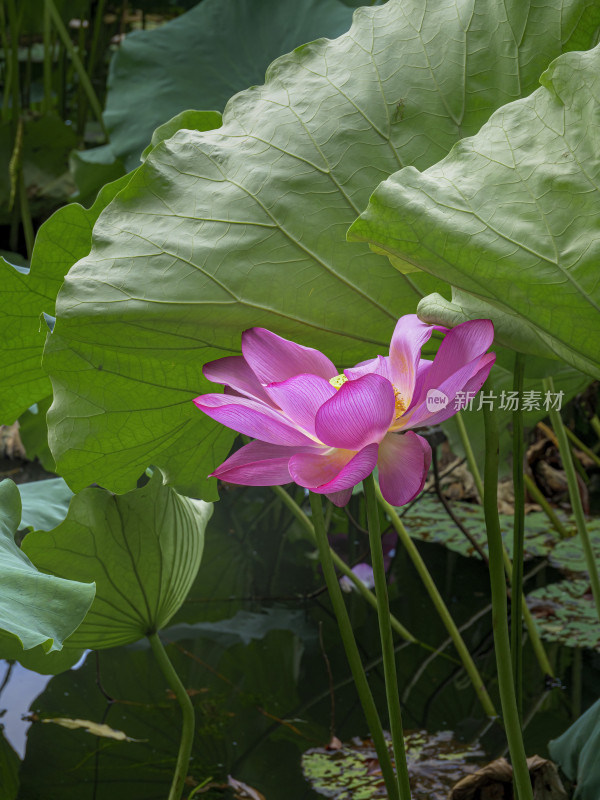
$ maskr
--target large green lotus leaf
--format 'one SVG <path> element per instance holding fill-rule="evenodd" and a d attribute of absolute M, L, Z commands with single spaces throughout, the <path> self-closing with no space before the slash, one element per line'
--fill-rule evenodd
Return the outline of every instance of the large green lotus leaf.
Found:
<path fill-rule="evenodd" d="M 0 257 L 0 279 L 2 283 L 2 304 L 0 308 L 0 419 L 3 424 L 10 424 L 33 403 L 49 394 L 50 383 L 41 366 L 41 359 L 45 338 L 40 319 L 42 312 L 53 314 L 56 295 L 65 273 L 54 270 L 51 260 L 42 264 L 33 274 L 28 267 L 17 266 Z"/>
<path fill-rule="evenodd" d="M 212 130 L 220 127 L 222 123 L 222 116 L 219 112 L 213 111 L 197 111 L 190 108 L 179 113 L 155 129 L 153 133 L 149 144 L 141 154 L 141 160 L 144 161 L 153 149 L 159 144 L 174 135 L 181 129 L 188 129 L 202 131 Z"/>
<path fill-rule="evenodd" d="M 73 498 L 65 521 L 51 532 L 35 532 L 27 535 L 22 547 L 39 568 L 61 577 L 96 581 L 96 596 L 85 620 L 69 640 L 69 647 L 98 649 L 131 643 L 164 626 L 182 604 L 196 576 L 202 555 L 205 528 L 212 512 L 211 504 L 181 496 L 163 483 L 160 472 L 156 470 L 148 485 L 118 497 L 101 488 L 86 489 Z"/>
<path fill-rule="evenodd" d="M 56 296 L 66 273 L 75 261 L 90 252 L 92 228 L 100 212 L 112 198 L 118 189 L 130 180 L 128 175 L 105 187 L 92 208 L 88 210 L 77 204 L 69 204 L 58 211 L 39 229 L 32 256 L 31 268 L 13 265 L 0 257 L 0 280 L 2 284 L 2 303 L 0 310 L 0 423 L 10 424 L 33 404 L 44 399 L 51 393 L 51 384 L 41 365 L 42 353 L 46 335 L 41 319 L 41 314 L 54 315 Z"/>
<path fill-rule="evenodd" d="M 425 7 L 420 1 L 391 0 L 383 7 L 358 9 L 350 32 L 333 41 L 319 40 L 277 60 L 268 70 L 266 85 L 237 94 L 226 107 L 223 127 L 210 132 L 182 131 L 157 146 L 96 223 L 92 252 L 72 269 L 60 295 L 57 325 L 47 344 L 46 363 L 56 394 L 49 416 L 51 446 L 60 471 L 74 489 L 96 480 L 118 492 L 130 489 L 147 463 L 153 463 L 189 495 L 207 491 L 199 482 L 225 455 L 231 439 L 201 416 L 191 402 L 194 396 L 215 388 L 200 375 L 205 361 L 240 351 L 240 331 L 255 324 L 323 350 L 342 367 L 387 350 L 397 316 L 415 310 L 419 298 L 441 287 L 431 276 L 402 277 L 384 258 L 371 253 L 366 245 L 344 242 L 345 232 L 379 182 L 406 163 L 424 169 L 442 158 L 460 137 L 478 130 L 497 107 L 535 89 L 540 72 L 563 49 L 591 45 L 599 14 L 596 4 L 578 1 L 542 7 L 500 6 L 493 0 L 443 0 Z"/>
<path fill-rule="evenodd" d="M 599 231 L 600 129 L 597 124 L 600 87 L 600 45 L 587 53 L 568 53 L 555 60 L 540 79 L 542 87 L 526 99 L 508 105 L 497 111 L 475 136 L 461 141 L 443 161 L 421 173 L 412 167 L 400 171 L 379 186 L 366 210 L 350 229 L 349 237 L 366 241 L 441 278 L 485 303 L 486 316 L 496 319 L 495 308 L 499 309 L 498 326 L 515 347 L 531 352 L 533 336 L 560 359 L 596 377 L 600 376 L 600 286 L 597 266 Z"/>
<path fill-rule="evenodd" d="M 40 320 L 41 314 L 54 315 L 56 296 L 65 275 L 75 262 L 89 253 L 92 237 L 92 229 L 99 215 L 120 189 L 129 183 L 132 175 L 125 175 L 102 188 L 92 207 L 87 210 L 75 202 L 58 210 L 38 231 L 32 256 L 31 269 L 16 257 L 3 251 L 0 260 L 0 277 L 3 289 L 3 303 L 0 309 L 0 354 L 0 421 L 7 425 L 37 402 L 44 401 L 51 392 L 51 385 L 40 365 L 46 332 Z M 26 424 L 28 428 L 37 428 L 31 439 L 36 441 L 31 455 L 38 455 L 37 448 L 44 448 L 39 435 L 46 436 L 39 417 L 36 427 L 30 418 Z M 198 114 L 196 121 L 199 125 L 219 124 L 214 114 Z M 48 453 L 46 457 L 48 468 L 54 467 Z"/>
<path fill-rule="evenodd" d="M 425 296 L 418 304 L 417 311 L 422 321 L 453 327 L 468 320 L 493 317 L 495 330 L 494 343 L 502 345 L 530 356 L 529 362 L 540 360 L 547 362 L 554 357 L 554 353 L 541 338 L 535 327 L 527 318 L 506 312 L 475 296 L 452 286 L 451 291 L 452 300 L 448 299 L 437 292 Z M 391 256 L 390 260 L 394 263 L 395 259 Z M 557 369 L 555 359 L 553 368 Z"/>
<path fill-rule="evenodd" d="M 37 458 L 46 471 L 56 473 L 56 466 L 48 445 L 48 429 L 46 419 L 47 412 L 53 399 L 49 396 L 36 402 L 19 417 L 19 434 L 28 459 L 32 461 Z"/>
<path fill-rule="evenodd" d="M 533 591 L 527 595 L 527 603 L 538 625 L 542 637 L 550 641 L 558 642 L 569 647 L 579 647 L 600 650 L 600 633 L 597 614 L 589 582 L 585 580 L 564 580 Z"/>
<path fill-rule="evenodd" d="M 78 200 L 86 205 L 104 183 L 137 166 L 147 153 L 144 149 L 152 137 L 154 145 L 157 132 L 170 125 L 164 121 L 176 114 L 175 121 L 183 115 L 218 114 L 218 111 L 206 112 L 190 111 L 190 108 L 223 109 L 231 96 L 255 83 L 262 83 L 267 66 L 279 55 L 320 36 L 334 37 L 348 30 L 353 11 L 338 0 L 250 0 L 204 0 L 194 8 L 166 24 L 152 30 L 137 31 L 126 37 L 111 61 L 104 118 L 111 140 L 108 144 L 86 151 L 74 151 L 72 158 L 74 177 L 79 190 Z M 187 119 L 177 126 L 201 130 L 219 127 Z"/>
<path fill-rule="evenodd" d="M 74 199 L 86 206 L 91 204 L 99 191 L 105 184 L 124 175 L 125 169 L 122 160 L 115 156 L 110 144 L 106 144 L 86 151 L 73 151 L 71 158 L 71 167 L 74 179 L 79 191 Z M 187 128 L 204 131 L 221 126 L 220 112 L 187 110 L 180 113 L 157 128 L 152 135 L 151 141 L 141 155 L 141 161 L 145 160 L 148 153 L 162 140 L 171 136 L 181 128 Z M 131 129 L 137 131 L 137 126 Z"/>
<path fill-rule="evenodd" d="M 110 135 L 110 148 L 129 170 L 135 168 L 155 129 L 183 110 L 192 108 L 222 111 L 231 96 L 249 86 L 262 83 L 268 65 L 280 55 L 320 36 L 336 37 L 349 29 L 353 11 L 338 0 L 229 0 L 204 0 L 194 8 L 155 30 L 137 31 L 127 36 L 111 61 L 104 119 Z"/>
<path fill-rule="evenodd" d="M 95 588 L 93 584 L 59 577 L 41 573 L 23 551 L 17 547 L 14 536 L 21 520 L 21 501 L 19 491 L 13 481 L 5 480 L 0 483 L 0 630 L 16 638 L 25 650 L 43 645 L 46 652 L 62 649 L 64 640 L 80 625 L 94 598 Z"/>
<path fill-rule="evenodd" d="M 20 529 L 29 528 L 33 530 L 50 530 L 58 525 L 65 519 L 73 493 L 62 478 L 52 478 L 47 480 L 33 481 L 19 485 L 18 487 L 21 498 L 22 510 Z"/>
<path fill-rule="evenodd" d="M 32 649 L 24 650 L 17 638 L 0 632 L 0 658 L 7 661 L 15 660 L 28 670 L 47 675 L 55 675 L 70 669 L 78 662 L 84 653 L 84 649 L 77 649 L 66 646 L 59 650 L 45 652 L 44 645 L 38 645 Z"/>
<path fill-rule="evenodd" d="M 559 764 L 566 776 L 576 784 L 574 800 L 596 800 L 600 795 L 600 761 L 598 754 L 600 747 L 600 700 L 598 700 L 570 727 L 558 738 L 549 742 L 548 748 L 552 759 Z"/>

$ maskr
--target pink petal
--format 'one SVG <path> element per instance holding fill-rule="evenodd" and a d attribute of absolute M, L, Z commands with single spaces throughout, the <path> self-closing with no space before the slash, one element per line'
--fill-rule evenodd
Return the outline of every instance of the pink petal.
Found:
<path fill-rule="evenodd" d="M 458 390 L 465 393 L 464 397 L 466 398 L 468 393 L 477 394 L 487 379 L 490 371 L 496 359 L 494 352 L 483 356 L 479 360 L 478 364 L 472 377 L 466 382 L 462 388 Z M 425 424 L 430 425 L 438 424 L 448 419 L 461 410 L 457 405 L 456 400 L 456 392 L 454 392 L 448 405 L 442 410 L 432 415 L 425 418 Z"/>
<path fill-rule="evenodd" d="M 492 344 L 494 335 L 494 329 L 491 321 L 483 319 L 464 322 L 449 331 L 442 342 L 421 388 L 420 396 L 416 400 L 416 404 L 424 401 L 427 391 L 432 388 L 439 388 L 454 373 L 483 355 Z"/>
<path fill-rule="evenodd" d="M 219 466 L 211 475 L 233 484 L 264 486 L 273 485 L 279 485 L 292 482 L 292 478 L 289 472 L 288 465 L 291 456 L 298 452 L 298 448 L 290 448 L 258 441 L 253 441 L 240 449 Z"/>
<path fill-rule="evenodd" d="M 242 356 L 230 356 L 206 363 L 203 368 L 203 374 L 208 380 L 225 385 L 236 392 L 251 398 L 258 399 L 272 406 L 272 403 L 263 387 L 245 360 Z"/>
<path fill-rule="evenodd" d="M 357 453 L 346 450 L 325 451 L 321 454 L 312 454 L 306 453 L 294 455 L 290 460 L 289 466 L 290 472 L 296 483 L 317 493 L 328 494 L 337 493 L 345 489 L 350 489 L 359 483 L 372 472 L 377 461 L 378 444 L 373 443 L 368 445 Z"/>
<path fill-rule="evenodd" d="M 414 391 L 421 350 L 423 346 L 431 337 L 434 327 L 419 320 L 415 313 L 401 317 L 395 327 L 390 346 L 391 381 L 398 392 L 405 408 L 409 407 Z"/>
<path fill-rule="evenodd" d="M 258 401 L 226 394 L 209 394 L 200 396 L 193 401 L 197 407 L 213 419 L 238 432 L 269 443 L 289 446 L 314 444 L 307 436 L 293 427 L 282 413 Z"/>
<path fill-rule="evenodd" d="M 487 353 L 480 360 L 478 369 L 473 376 L 467 383 L 462 391 L 475 394 L 481 389 L 488 377 L 492 367 L 496 360 L 496 353 Z"/>
<path fill-rule="evenodd" d="M 352 571 L 359 580 L 369 589 L 373 588 L 375 584 L 373 570 L 372 566 L 364 562 L 361 562 L 351 569 Z M 353 590 L 357 591 L 355 585 L 348 576 L 344 575 L 339 581 L 342 591 L 349 592 Z"/>
<path fill-rule="evenodd" d="M 338 374 L 336 369 L 332 362 L 318 350 L 303 346 L 283 338 L 263 328 L 252 328 L 242 333 L 242 351 L 245 359 L 261 383 L 268 384 L 275 382 L 281 382 L 296 375 L 308 373 L 318 375 L 328 380 Z"/>
<path fill-rule="evenodd" d="M 455 372 L 434 390 L 429 388 L 428 393 L 435 391 L 442 393 L 447 399 L 447 404 L 439 409 L 427 407 L 427 397 L 399 420 L 399 425 L 403 428 L 412 428 L 424 425 L 431 425 L 436 424 L 454 415 L 458 410 L 455 406 L 455 399 L 458 392 L 466 392 L 469 385 L 477 386 L 477 392 L 484 383 L 495 360 L 495 354 L 487 354 L 481 357 L 476 358 L 471 362 Z M 468 391 L 475 391 L 474 387 Z"/>
<path fill-rule="evenodd" d="M 411 405 L 409 406 L 409 410 L 416 405 L 421 395 L 422 389 L 427 378 L 428 373 L 433 363 L 433 360 L 424 359 L 420 359 L 416 374 L 416 380 Z"/>
<path fill-rule="evenodd" d="M 389 362 L 389 358 L 379 355 L 375 358 L 357 365 L 355 367 L 344 370 L 344 375 L 350 380 L 355 380 L 367 374 L 377 374 L 387 379 L 392 383 L 391 370 Z"/>
<path fill-rule="evenodd" d="M 326 401 L 336 394 L 336 389 L 325 379 L 317 375 L 301 374 L 280 383 L 272 383 L 266 387 L 266 391 L 274 403 L 295 423 L 313 435 L 315 435 L 315 417 L 318 410 Z"/>
<path fill-rule="evenodd" d="M 315 426 L 317 437 L 323 442 L 331 446 L 351 450 L 360 450 L 368 444 L 380 441 L 387 431 L 394 417 L 395 411 L 395 400 L 394 389 L 388 380 L 376 374 L 368 374 L 356 380 L 344 383 L 334 396 L 321 406 L 317 412 Z"/>
<path fill-rule="evenodd" d="M 348 488 L 340 491 L 327 494 L 326 496 L 332 503 L 338 507 L 342 507 L 346 505 L 349 501 L 352 495 L 352 488 Z"/>
<path fill-rule="evenodd" d="M 403 434 L 388 434 L 380 444 L 378 462 L 379 482 L 382 494 L 391 505 L 401 506 L 411 501 L 420 493 L 424 485 L 431 460 L 431 449 L 426 439 L 410 431 Z"/>

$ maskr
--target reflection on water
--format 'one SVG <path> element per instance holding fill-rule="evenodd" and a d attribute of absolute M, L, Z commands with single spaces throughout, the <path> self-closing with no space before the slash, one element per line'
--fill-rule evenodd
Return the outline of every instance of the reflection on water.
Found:
<path fill-rule="evenodd" d="M 217 784 L 230 775 L 261 792 L 267 800 L 301 800 L 318 797 L 302 777 L 301 756 L 306 749 L 324 746 L 334 734 L 344 741 L 367 733 L 310 540 L 266 490 L 235 490 L 235 505 L 227 500 L 218 504 L 209 530 L 204 561 L 190 597 L 162 637 L 193 701 L 198 716 L 189 786 L 210 779 Z M 24 725 L 18 719 L 31 708 L 36 720 L 57 716 L 102 722 L 136 741 L 118 741 L 35 721 L 29 729 L 18 800 L 165 800 L 179 742 L 179 709 L 144 641 L 133 646 L 89 654 L 82 668 L 53 677 L 32 675 L 17 666 L 0 700 L 0 707 L 12 707 L 2 720 L 7 738 L 22 755 Z M 502 755 L 504 738 L 498 726 L 483 716 L 477 699 L 451 647 L 436 655 L 435 651 L 448 637 L 403 550 L 398 547 L 391 568 L 390 594 L 394 613 L 427 647 L 398 642 L 398 674 L 406 729 L 453 730 L 467 743 L 479 738 L 490 756 Z M 595 656 L 552 645 L 548 651 L 565 688 L 548 690 L 530 649 L 525 647 L 525 713 L 532 718 L 526 730 L 527 751 L 546 755 L 546 741 L 566 729 L 579 707 L 587 708 L 600 692 Z M 462 632 L 496 704 L 498 700 L 488 598 L 488 576 L 483 564 L 448 551 L 435 544 L 418 545 Z M 379 709 L 384 717 L 385 699 L 375 615 L 354 592 L 346 600 Z M 342 541 L 351 561 L 359 560 L 367 544 L 357 525 L 349 541 Z M 331 530 L 338 533 L 348 523 L 342 512 L 334 511 Z M 221 789 L 198 796 L 224 797 Z"/>
<path fill-rule="evenodd" d="M 30 725 L 29 721 L 23 719 L 24 714 L 38 695 L 43 691 L 52 676 L 42 675 L 27 670 L 18 663 L 10 664 L 2 662 L 1 682 L 4 688 L 0 696 L 0 707 L 4 712 L 1 719 L 5 735 L 14 750 L 23 758 L 25 751 L 27 732 Z"/>

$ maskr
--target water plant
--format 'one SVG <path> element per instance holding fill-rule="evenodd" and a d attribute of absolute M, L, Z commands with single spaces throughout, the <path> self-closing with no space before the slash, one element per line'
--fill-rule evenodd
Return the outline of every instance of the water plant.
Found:
<path fill-rule="evenodd" d="M 0 422 L 19 418 L 74 494 L 65 519 L 50 530 L 30 530 L 17 547 L 19 499 L 12 483 L 0 483 L 4 583 L 0 589 L 0 653 L 49 671 L 66 668 L 81 652 L 148 639 L 183 711 L 184 731 L 168 798 L 184 794 L 192 736 L 192 701 L 166 658 L 159 633 L 185 601 L 200 565 L 204 531 L 221 483 L 273 487 L 272 501 L 318 547 L 323 573 L 390 797 L 409 799 L 394 638 L 432 649 L 426 630 L 410 631 L 390 612 L 381 541 L 381 522 L 396 528 L 425 584 L 488 715 L 495 705 L 434 582 L 411 548 L 399 513 L 425 488 L 433 448 L 421 428 L 441 425 L 468 459 L 484 507 L 487 551 L 480 517 L 477 546 L 489 561 L 501 708 L 520 800 L 531 798 L 522 737 L 522 617 L 531 636 L 542 673 L 553 673 L 531 613 L 522 602 L 527 525 L 524 517 L 523 428 L 549 414 L 560 448 L 596 608 L 600 594 L 593 536 L 589 536 L 556 397 L 571 397 L 600 375 L 596 213 L 598 201 L 598 6 L 591 0 L 568 0 L 558 8 L 506 3 L 501 15 L 494 0 L 423 3 L 397 0 L 355 10 L 331 0 L 284 41 L 292 48 L 322 20 L 324 33 L 338 38 L 313 40 L 274 60 L 264 82 L 227 99 L 204 88 L 197 96 L 217 99 L 196 111 L 183 102 L 197 87 L 173 76 L 184 97 L 174 119 L 147 119 L 138 138 L 125 135 L 132 122 L 119 85 L 138 44 L 145 64 L 151 31 L 132 39 L 115 61 L 115 81 L 103 121 L 114 151 L 88 156 L 121 177 L 103 187 L 90 208 L 67 204 L 35 231 L 21 165 L 27 121 L 22 119 L 18 43 L 22 20 L 12 0 L 5 7 L 13 32 L 3 40 L 6 68 L 3 119 L 10 127 L 10 204 L 13 250 L 21 229 L 31 264 L 0 262 L 7 300 L 0 315 L 3 348 Z M 336 568 L 347 576 L 366 602 L 377 609 L 393 761 L 370 683 L 358 651 Z M 61 15 L 60 3 L 44 2 L 44 114 L 53 110 L 53 37 L 59 38 L 78 81 L 79 116 L 100 115 L 99 101 Z M 346 524 L 368 528 L 375 593 L 365 586 L 327 539 L 331 519 L 358 496 L 361 517 Z M 497 511 L 498 459 L 513 425 L 514 542 L 506 552 Z M 158 30 L 168 52 L 175 52 L 210 11 L 231 22 L 231 4 L 204 0 L 192 13 Z M 509 393 L 532 396 L 530 405 L 504 406 L 502 419 L 489 406 Z M 14 616 L 16 593 L 43 601 L 38 612 Z M 506 575 L 511 589 L 512 639 L 508 630 Z M 231 453 L 236 432 L 253 438 Z M 131 107 L 147 104 L 148 84 Z M 88 56 L 96 61 L 94 32 Z"/>

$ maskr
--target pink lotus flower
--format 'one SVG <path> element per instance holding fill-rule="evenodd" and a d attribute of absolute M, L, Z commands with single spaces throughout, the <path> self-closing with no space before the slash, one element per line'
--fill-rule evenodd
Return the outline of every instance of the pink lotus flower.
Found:
<path fill-rule="evenodd" d="M 425 439 L 410 429 L 441 422 L 458 411 L 453 402 L 459 392 L 477 393 L 485 381 L 496 356 L 486 353 L 494 338 L 491 320 L 466 321 L 447 332 L 433 361 L 420 359 L 421 347 L 428 341 L 435 327 L 421 322 L 414 314 L 399 319 L 391 341 L 389 356 L 380 356 L 339 373 L 331 361 L 320 352 L 287 340 L 263 328 L 251 328 L 242 334 L 242 356 L 226 357 L 206 364 L 202 373 L 210 380 L 225 385 L 225 393 L 201 395 L 193 402 L 210 417 L 239 432 L 255 439 L 232 455 L 211 474 L 227 482 L 246 485 L 279 485 L 291 482 L 327 496 L 339 507 L 348 502 L 353 487 L 378 467 L 380 488 L 384 497 L 394 506 L 406 504 L 422 490 L 430 464 L 431 448 Z M 427 393 L 448 401 L 433 408 Z"/>

